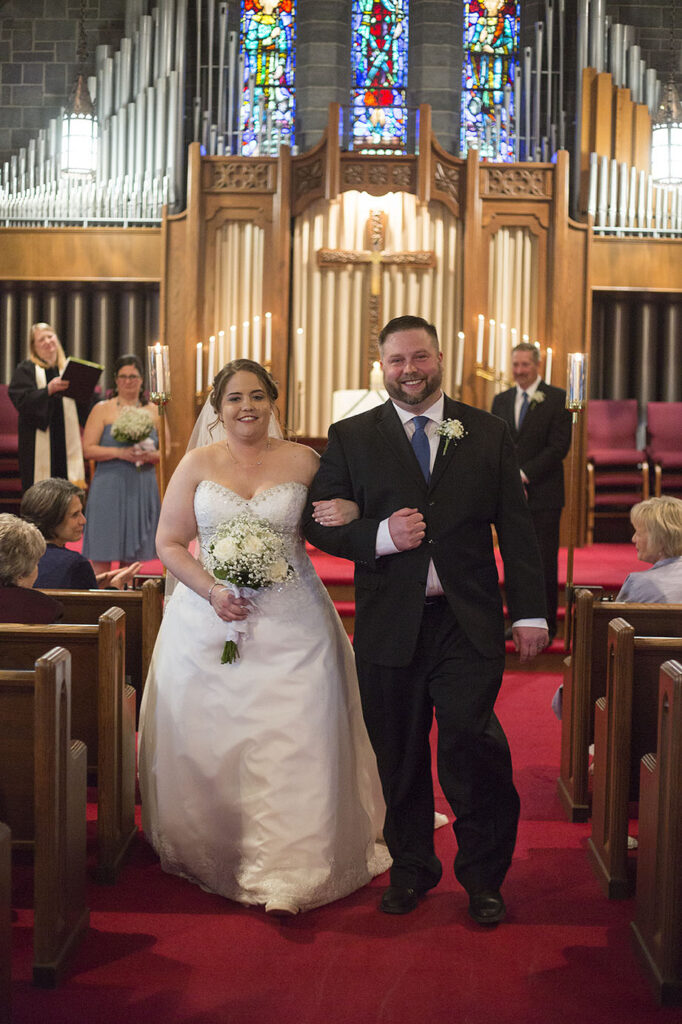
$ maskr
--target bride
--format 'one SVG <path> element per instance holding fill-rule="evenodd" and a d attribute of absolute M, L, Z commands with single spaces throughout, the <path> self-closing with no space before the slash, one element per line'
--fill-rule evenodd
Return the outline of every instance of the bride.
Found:
<path fill-rule="evenodd" d="M 277 389 L 270 375 L 257 363 L 240 358 L 218 373 L 210 400 L 225 439 L 187 452 L 171 479 L 163 503 L 157 536 L 157 553 L 179 582 L 167 604 L 154 652 L 141 709 L 139 762 L 143 827 L 167 871 L 187 878 L 208 890 L 244 904 L 264 905 L 267 912 L 286 915 L 328 903 L 361 887 L 391 864 L 386 848 L 378 843 L 384 814 L 374 757 L 363 723 L 351 647 L 331 601 L 306 555 L 298 524 L 319 459 L 311 448 L 268 435 Z M 287 560 L 296 570 L 295 580 L 260 591 L 252 602 L 237 596 L 215 579 L 187 549 L 196 536 L 203 556 L 216 529 L 243 513 L 264 521 L 285 540 Z M 238 661 L 221 665 L 221 655 L 231 622 L 241 630 Z M 344 523 L 341 504 L 325 503 L 326 521 Z"/>

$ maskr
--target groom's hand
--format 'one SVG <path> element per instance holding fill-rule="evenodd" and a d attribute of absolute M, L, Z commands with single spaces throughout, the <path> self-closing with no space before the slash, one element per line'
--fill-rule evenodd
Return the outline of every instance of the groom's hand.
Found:
<path fill-rule="evenodd" d="M 419 547 L 424 538 L 426 530 L 425 524 L 422 514 L 417 509 L 403 508 L 395 512 L 389 517 L 388 524 L 390 534 L 393 542 L 398 550 L 409 550 Z"/>
<path fill-rule="evenodd" d="M 531 626 L 513 627 L 513 640 L 516 648 L 520 655 L 520 661 L 525 662 L 530 661 L 540 653 L 549 644 L 548 629 Z"/>

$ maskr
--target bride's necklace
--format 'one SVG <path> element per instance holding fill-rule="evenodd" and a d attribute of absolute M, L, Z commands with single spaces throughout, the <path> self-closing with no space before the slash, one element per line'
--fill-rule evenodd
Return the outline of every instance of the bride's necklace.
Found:
<path fill-rule="evenodd" d="M 269 437 L 259 460 L 251 464 L 242 463 L 237 460 L 232 452 L 227 439 L 225 441 L 225 445 L 228 453 L 236 465 L 240 466 L 242 468 L 254 468 L 261 465 L 265 456 L 271 447 L 271 440 Z"/>
<path fill-rule="evenodd" d="M 116 398 L 116 408 L 138 408 L 141 404 L 139 399 L 134 403 L 124 403 L 119 400 L 119 398 Z"/>

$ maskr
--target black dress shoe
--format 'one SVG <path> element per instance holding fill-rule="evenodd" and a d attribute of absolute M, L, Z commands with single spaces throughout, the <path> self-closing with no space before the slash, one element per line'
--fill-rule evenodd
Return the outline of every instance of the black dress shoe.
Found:
<path fill-rule="evenodd" d="M 505 918 L 506 908 L 501 893 L 497 891 L 491 890 L 469 895 L 469 915 L 479 924 L 488 926 L 498 924 Z"/>
<path fill-rule="evenodd" d="M 380 902 L 379 909 L 385 913 L 400 915 L 409 913 L 415 909 L 423 893 L 413 888 L 390 885 L 384 892 Z"/>

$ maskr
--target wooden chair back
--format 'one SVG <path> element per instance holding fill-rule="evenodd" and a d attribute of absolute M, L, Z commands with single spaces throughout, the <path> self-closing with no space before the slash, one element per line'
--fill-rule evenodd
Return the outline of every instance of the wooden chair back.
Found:
<path fill-rule="evenodd" d="M 682 1006 L 682 664 L 678 659 L 664 662 L 659 675 L 657 732 L 655 753 L 648 753 L 640 763 L 639 841 L 635 917 L 631 925 L 635 948 L 653 989 L 658 1005 Z"/>
<path fill-rule="evenodd" d="M 137 830 L 135 823 L 135 692 L 125 681 L 125 613 L 115 606 L 102 613 L 96 625 L 57 624 L 36 626 L 0 625 L 0 667 L 29 668 L 45 649 L 56 644 L 69 650 L 72 657 L 72 732 L 88 746 L 88 770 L 96 776 L 98 809 L 97 828 L 98 851 L 97 878 L 110 883 L 115 880 L 128 847 Z"/>
<path fill-rule="evenodd" d="M 0 822 L 0 1024 L 10 1024 L 11 1011 L 11 832 L 6 824 Z"/>
<path fill-rule="evenodd" d="M 54 987 L 58 982 L 70 952 L 90 921 L 86 903 L 86 825 L 87 761 L 85 744 L 72 738 L 71 717 L 71 658 L 68 652 L 58 647 L 37 658 L 33 669 L 0 669 L 0 815 L 11 829 L 14 848 L 31 848 L 34 862 L 34 983 L 42 987 Z"/>
<path fill-rule="evenodd" d="M 575 594 L 573 622 L 572 654 L 564 661 L 561 757 L 558 793 L 570 821 L 585 821 L 589 818 L 588 779 L 589 749 L 593 736 L 595 702 L 606 693 L 607 649 L 608 624 L 612 619 L 622 615 L 632 624 L 638 636 L 682 636 L 682 604 L 659 604 L 619 603 L 601 600 L 590 590 L 578 588 Z"/>
<path fill-rule="evenodd" d="M 635 857 L 628 857 L 628 804 L 639 797 L 639 763 L 641 758 L 656 748 L 659 681 L 661 664 L 671 658 L 682 659 L 682 637 L 636 637 L 634 627 L 623 618 L 616 618 L 609 623 L 606 692 L 595 704 L 595 739 L 592 820 L 592 831 L 588 846 L 591 861 L 604 892 L 610 898 L 622 898 L 631 894 L 634 888 Z"/>
<path fill-rule="evenodd" d="M 145 682 L 163 612 L 163 581 L 155 578 L 146 580 L 140 589 L 115 592 L 104 590 L 75 590 L 55 589 L 44 591 L 59 601 L 64 607 L 63 622 L 68 623 L 97 623 L 101 614 L 114 604 L 126 613 L 126 670 L 130 683 L 136 691 L 138 709 L 141 702 Z"/>

